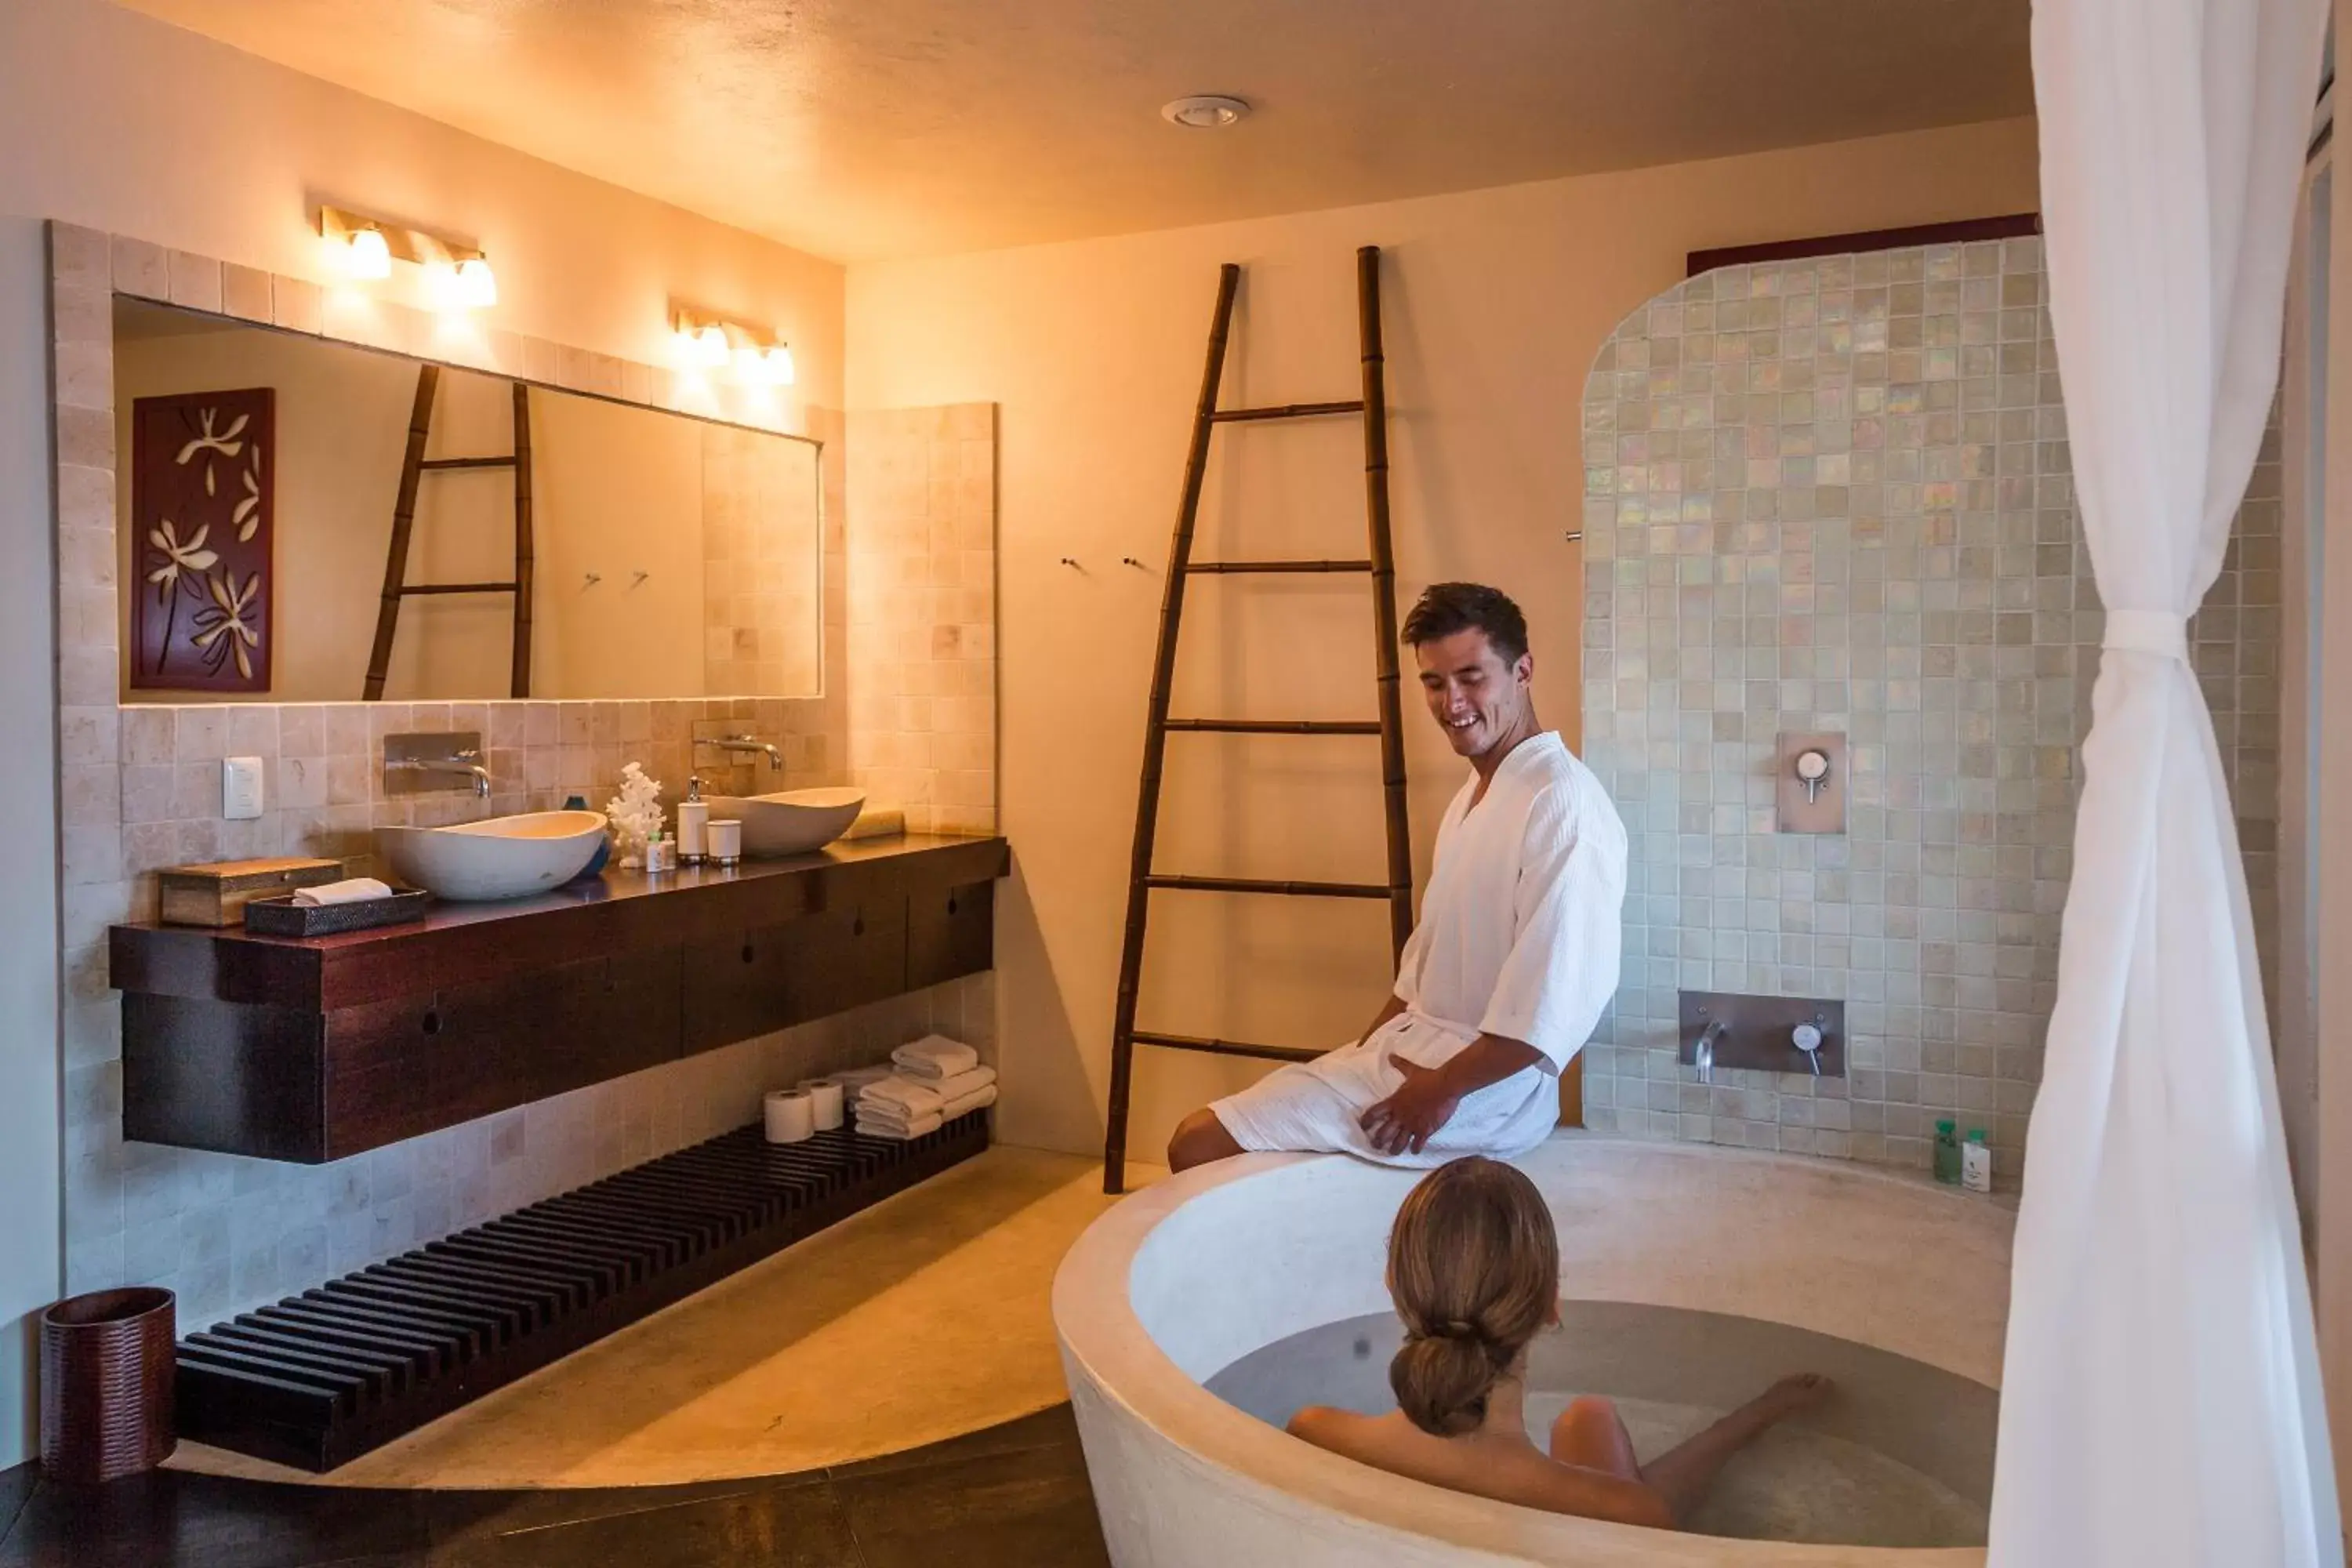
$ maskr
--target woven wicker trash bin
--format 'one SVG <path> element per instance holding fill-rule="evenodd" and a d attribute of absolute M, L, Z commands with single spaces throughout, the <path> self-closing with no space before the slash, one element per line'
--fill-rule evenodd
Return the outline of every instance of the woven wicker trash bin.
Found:
<path fill-rule="evenodd" d="M 170 1290 L 143 1287 L 94 1292 L 58 1301 L 41 1319 L 41 1461 L 47 1475 L 59 1482 L 77 1485 L 100 1484 L 153 1468 L 172 1454 L 177 1442 L 173 1428 L 175 1300 Z"/>

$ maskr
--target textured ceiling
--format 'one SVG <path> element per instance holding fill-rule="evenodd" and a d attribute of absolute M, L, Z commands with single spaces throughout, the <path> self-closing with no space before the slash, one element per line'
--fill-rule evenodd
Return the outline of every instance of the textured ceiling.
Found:
<path fill-rule="evenodd" d="M 127 0 L 134 8 L 566 166 L 841 260 L 972 249 L 1303 210 L 2030 113 L 2027 0 Z M 1180 132 L 1156 115 L 1164 100 L 1195 91 L 1239 94 L 1258 107 L 1244 125 L 1219 132 Z"/>

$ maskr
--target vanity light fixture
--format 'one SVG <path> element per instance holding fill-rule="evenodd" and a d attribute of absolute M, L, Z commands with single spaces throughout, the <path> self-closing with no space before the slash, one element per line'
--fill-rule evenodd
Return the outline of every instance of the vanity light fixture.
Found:
<path fill-rule="evenodd" d="M 773 385 L 790 385 L 795 381 L 796 370 L 789 346 L 780 343 L 762 348 L 745 342 L 733 349 L 733 356 L 738 375 L 747 382 Z"/>
<path fill-rule="evenodd" d="M 319 215 L 319 233 L 349 278 L 373 281 L 389 277 L 394 258 L 425 268 L 434 303 L 447 310 L 486 309 L 498 301 L 498 288 L 492 267 L 478 247 L 344 209 L 322 205 Z"/>
<path fill-rule="evenodd" d="M 724 330 L 716 324 L 695 327 L 681 323 L 677 330 L 681 356 L 688 363 L 704 368 L 715 368 L 727 363 L 730 352 Z"/>
<path fill-rule="evenodd" d="M 682 363 L 712 370 L 732 361 L 738 379 L 751 384 L 789 385 L 795 380 L 796 371 L 790 347 L 769 332 L 739 321 L 677 306 L 673 312 L 674 339 Z"/>
<path fill-rule="evenodd" d="M 346 237 L 343 262 L 348 275 L 356 279 L 381 279 L 390 276 L 393 259 L 383 232 L 372 227 L 352 230 Z"/>
<path fill-rule="evenodd" d="M 459 305 L 468 309 L 485 309 L 495 305 L 499 297 L 495 275 L 486 258 L 478 256 L 459 261 L 454 271 Z"/>

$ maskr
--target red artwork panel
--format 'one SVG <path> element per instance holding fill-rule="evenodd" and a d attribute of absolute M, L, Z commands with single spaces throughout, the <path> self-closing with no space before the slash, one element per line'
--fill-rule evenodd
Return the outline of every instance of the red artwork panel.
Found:
<path fill-rule="evenodd" d="M 126 587 L 132 595 L 131 687 L 147 689 L 267 692 L 271 685 L 274 489 L 274 389 L 265 387 L 135 399 L 132 407 L 131 570 Z"/>

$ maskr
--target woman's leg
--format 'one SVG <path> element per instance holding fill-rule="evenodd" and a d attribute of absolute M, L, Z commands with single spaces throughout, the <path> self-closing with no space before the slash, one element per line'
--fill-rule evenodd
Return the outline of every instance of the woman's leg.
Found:
<path fill-rule="evenodd" d="M 1637 1481 L 1643 1479 L 1630 1436 L 1612 1401 L 1599 1395 L 1584 1395 L 1574 1398 L 1555 1422 L 1551 1431 L 1550 1454 L 1555 1460 Z"/>
<path fill-rule="evenodd" d="M 1639 1475 L 1664 1497 L 1678 1521 L 1685 1519 L 1730 1457 L 1780 1421 L 1820 1403 L 1832 1389 L 1828 1380 L 1818 1373 L 1802 1373 L 1780 1380 L 1760 1395 L 1643 1468 Z"/>

